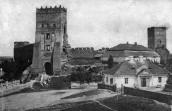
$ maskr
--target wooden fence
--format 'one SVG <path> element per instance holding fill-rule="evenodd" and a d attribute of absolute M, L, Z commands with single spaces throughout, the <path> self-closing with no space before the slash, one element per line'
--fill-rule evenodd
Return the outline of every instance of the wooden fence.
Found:
<path fill-rule="evenodd" d="M 98 85 L 98 89 L 106 89 L 116 92 L 117 90 L 115 85 L 112 86 L 99 83 Z"/>
<path fill-rule="evenodd" d="M 12 88 L 15 86 L 20 85 L 20 81 L 18 80 L 14 80 L 16 81 L 12 81 L 10 82 L 6 81 L 5 83 L 0 83 L 0 90 L 2 90 Z"/>
<path fill-rule="evenodd" d="M 20 81 L 19 80 L 15 81 L 2 83 L 0 85 L 1 86 L 0 93 L 0 97 L 8 96 L 9 95 L 19 92 L 24 89 L 27 88 L 29 88 L 31 86 L 31 82 L 26 83 L 24 84 L 20 84 Z"/>

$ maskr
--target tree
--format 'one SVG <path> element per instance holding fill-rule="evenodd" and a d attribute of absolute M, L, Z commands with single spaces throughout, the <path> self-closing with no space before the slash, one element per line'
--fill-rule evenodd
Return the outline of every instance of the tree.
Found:
<path fill-rule="evenodd" d="M 3 70 L 5 73 L 2 77 L 4 80 L 10 81 L 16 78 L 17 77 L 16 74 L 16 70 L 17 72 L 16 68 L 17 70 L 16 65 L 14 61 L 5 61 L 3 62 L 2 62 L 1 66 Z"/>
<path fill-rule="evenodd" d="M 113 66 L 113 58 L 111 54 L 108 59 L 108 68 L 112 68 Z"/>
<path fill-rule="evenodd" d="M 91 72 L 88 71 L 84 74 L 86 75 L 85 80 L 88 84 L 91 82 L 93 77 Z"/>

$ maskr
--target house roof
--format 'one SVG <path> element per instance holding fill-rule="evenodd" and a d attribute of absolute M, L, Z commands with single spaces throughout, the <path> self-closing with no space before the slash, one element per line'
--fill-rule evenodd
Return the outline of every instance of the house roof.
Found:
<path fill-rule="evenodd" d="M 102 57 L 109 57 L 110 55 L 114 57 L 126 57 L 133 56 L 133 57 L 137 56 L 138 58 L 138 56 L 149 57 L 159 57 L 159 54 L 154 51 L 131 51 L 126 50 L 122 51 L 108 51 L 103 54 Z"/>
<path fill-rule="evenodd" d="M 168 74 L 169 72 L 169 71 L 151 62 L 149 62 L 149 71 L 153 74 Z"/>
<path fill-rule="evenodd" d="M 136 44 L 138 43 L 132 44 L 127 43 L 125 44 L 120 44 L 109 49 L 109 51 L 122 51 L 126 50 L 137 51 L 152 51 L 152 49 L 147 48 L 141 45 Z"/>
<path fill-rule="evenodd" d="M 137 61 L 136 63 L 136 61 L 132 62 L 128 61 L 124 61 L 126 62 L 120 63 L 118 64 L 113 67 L 113 68 L 105 70 L 104 72 L 103 70 L 103 73 L 113 75 L 119 76 L 120 75 L 134 75 L 134 76 L 138 74 L 139 73 L 138 71 L 141 67 L 145 66 L 144 68 L 149 74 L 158 75 L 167 75 L 170 73 L 165 69 L 164 69 L 157 65 L 153 63 L 146 61 L 148 62 L 142 63 Z"/>
<path fill-rule="evenodd" d="M 139 57 L 137 56 L 150 57 L 159 57 L 159 54 L 154 51 L 151 49 L 145 47 L 141 45 L 137 45 L 136 43 L 134 44 L 130 44 L 126 43 L 128 44 L 120 44 L 111 48 L 102 55 L 102 57 L 109 57 L 111 55 L 114 57 L 127 57 L 131 56 L 135 57 L 133 56 Z"/>

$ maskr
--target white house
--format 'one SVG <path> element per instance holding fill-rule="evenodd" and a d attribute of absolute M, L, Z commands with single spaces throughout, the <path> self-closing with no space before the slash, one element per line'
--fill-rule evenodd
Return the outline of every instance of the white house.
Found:
<path fill-rule="evenodd" d="M 131 61 L 126 61 L 114 66 L 113 68 L 103 71 L 104 76 L 103 83 L 107 85 L 115 85 L 118 87 L 116 88 L 121 88 L 121 86 L 131 87 L 138 88 L 145 88 L 154 87 L 158 87 L 162 88 L 165 87 L 166 82 L 168 77 L 169 72 L 168 71 L 153 63 L 148 61 L 143 61 L 143 62 L 132 60 L 133 61 L 129 60 Z"/>

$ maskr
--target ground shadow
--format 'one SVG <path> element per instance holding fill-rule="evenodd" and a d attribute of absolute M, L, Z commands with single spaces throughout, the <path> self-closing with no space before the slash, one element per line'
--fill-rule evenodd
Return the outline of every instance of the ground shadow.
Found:
<path fill-rule="evenodd" d="M 0 98 L 9 96 L 23 93 L 27 93 L 40 92 L 52 90 L 54 89 L 45 89 L 35 90 L 31 88 L 27 87 L 29 88 L 25 88 L 19 91 L 13 93 L 7 94 L 0 96 Z"/>

